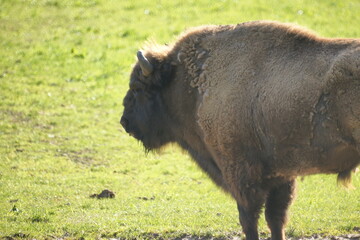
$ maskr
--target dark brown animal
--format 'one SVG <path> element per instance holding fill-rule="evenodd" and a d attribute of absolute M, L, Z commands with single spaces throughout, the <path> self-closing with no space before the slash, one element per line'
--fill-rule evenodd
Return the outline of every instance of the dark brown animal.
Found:
<path fill-rule="evenodd" d="M 338 180 L 348 183 L 352 172 L 360 162 L 360 39 L 334 39 L 322 38 L 301 28 L 275 22 L 260 21 L 227 26 L 205 26 L 192 29 L 181 36 L 172 46 L 149 46 L 144 52 L 138 51 L 138 61 L 131 74 L 130 89 L 124 98 L 124 110 L 121 123 L 127 132 L 142 142 L 148 151 L 174 141 L 187 151 L 216 184 L 233 196 L 237 202 L 242 227 L 247 240 L 258 239 L 257 223 L 261 208 L 265 205 L 265 215 L 273 239 L 285 239 L 284 229 L 287 219 L 287 210 L 294 196 L 295 180 L 297 176 L 322 173 L 338 173 Z"/>

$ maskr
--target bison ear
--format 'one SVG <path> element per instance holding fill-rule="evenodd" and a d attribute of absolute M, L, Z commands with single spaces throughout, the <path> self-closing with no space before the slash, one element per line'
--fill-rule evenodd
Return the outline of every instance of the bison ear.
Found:
<path fill-rule="evenodd" d="M 174 71 L 174 67 L 171 63 L 166 60 L 164 60 L 161 62 L 156 63 L 157 69 L 159 70 L 155 71 L 154 70 L 153 76 L 151 79 L 152 84 L 153 84 L 158 87 L 163 87 L 169 83 L 173 77 L 172 78 Z"/>
<path fill-rule="evenodd" d="M 153 71 L 153 66 L 149 61 L 144 55 L 142 51 L 138 51 L 137 53 L 137 57 L 143 74 L 145 76 L 149 76 Z"/>

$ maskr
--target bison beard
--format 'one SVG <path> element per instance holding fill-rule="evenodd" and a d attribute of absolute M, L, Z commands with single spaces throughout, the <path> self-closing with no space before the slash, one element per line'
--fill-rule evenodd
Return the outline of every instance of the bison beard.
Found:
<path fill-rule="evenodd" d="M 265 204 L 265 215 L 273 239 L 285 239 L 284 229 L 287 219 L 287 210 L 294 196 L 295 177 L 321 173 L 337 173 L 339 182 L 349 183 L 352 172 L 360 162 L 360 41 L 356 39 L 325 39 L 293 25 L 263 21 L 225 26 L 205 26 L 192 29 L 182 35 L 172 46 L 149 46 L 145 52 L 138 51 L 138 61 L 131 74 L 130 88 L 124 99 L 124 111 L 120 121 L 127 133 L 141 141 L 147 150 L 157 149 L 170 142 L 175 142 L 184 148 L 217 185 L 233 196 L 237 202 L 241 224 L 247 240 L 258 239 L 257 223 L 261 209 Z"/>

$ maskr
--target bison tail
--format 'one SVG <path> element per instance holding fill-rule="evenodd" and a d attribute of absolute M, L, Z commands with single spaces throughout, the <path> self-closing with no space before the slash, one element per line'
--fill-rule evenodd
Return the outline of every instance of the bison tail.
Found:
<path fill-rule="evenodd" d="M 340 184 L 342 185 L 346 188 L 351 189 L 355 189 L 355 188 L 352 184 L 351 180 L 352 174 L 353 169 L 348 169 L 350 170 L 343 171 L 338 174 L 337 179 L 338 184 Z"/>

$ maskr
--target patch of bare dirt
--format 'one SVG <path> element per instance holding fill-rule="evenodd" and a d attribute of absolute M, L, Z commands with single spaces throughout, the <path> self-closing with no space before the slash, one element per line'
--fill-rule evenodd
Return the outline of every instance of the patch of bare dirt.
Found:
<path fill-rule="evenodd" d="M 58 154 L 55 156 L 62 156 L 66 157 L 70 160 L 76 163 L 85 164 L 83 165 L 88 165 L 92 164 L 95 160 L 94 160 L 93 156 L 96 152 L 97 151 L 87 148 L 85 148 L 81 150 L 71 150 L 67 151 L 63 150 L 58 150 Z"/>
<path fill-rule="evenodd" d="M 316 235 L 308 237 L 294 238 L 287 238 L 287 240 L 360 240 L 360 234 L 346 234 L 348 235 L 336 236 L 329 236 L 323 237 L 325 236 Z M 173 239 L 176 240 L 242 240 L 245 238 L 239 236 L 224 238 L 201 237 L 190 236 L 189 237 L 177 238 Z M 259 238 L 262 240 L 271 240 L 271 238 Z"/>
<path fill-rule="evenodd" d="M 298 238 L 289 238 L 289 240 L 360 240 L 360 234 L 346 234 L 348 235 L 336 236 L 326 236 L 326 237 L 319 235 L 315 235 L 310 237 Z"/>

